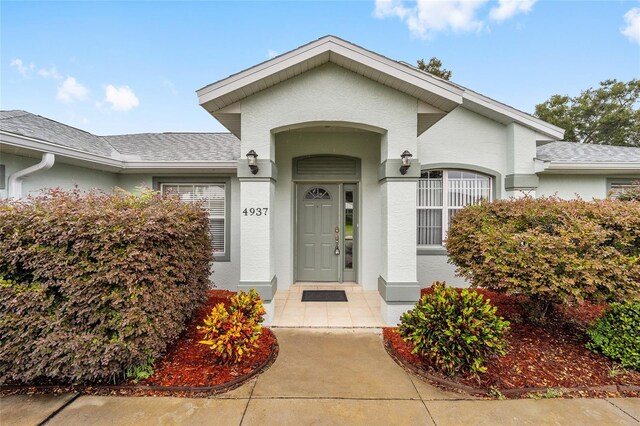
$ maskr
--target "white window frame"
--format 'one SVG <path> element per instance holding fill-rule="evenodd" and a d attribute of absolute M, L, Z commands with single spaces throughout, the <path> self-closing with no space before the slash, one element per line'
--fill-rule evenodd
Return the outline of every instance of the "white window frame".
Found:
<path fill-rule="evenodd" d="M 422 206 L 416 205 L 416 213 L 420 210 L 439 210 L 441 214 L 442 227 L 441 244 L 418 244 L 417 247 L 428 248 L 442 248 L 449 229 L 449 212 L 453 210 L 459 210 L 471 204 L 467 204 L 462 207 L 451 207 L 449 201 L 449 172 L 462 172 L 473 173 L 484 177 L 488 179 L 489 183 L 488 194 L 489 192 L 489 201 L 493 201 L 494 187 L 494 177 L 485 173 L 473 170 L 452 168 L 450 169 L 426 169 L 421 171 L 421 173 L 438 171 L 442 172 L 442 206 Z M 428 179 L 420 177 L 419 179 Z"/>
<path fill-rule="evenodd" d="M 223 202 L 222 215 L 214 215 L 207 209 L 205 209 L 209 220 L 214 219 L 222 219 L 223 223 L 223 230 L 222 234 L 223 240 L 223 251 L 216 251 L 212 249 L 213 252 L 216 257 L 225 257 L 228 253 L 228 234 L 227 230 L 228 224 L 228 216 L 227 212 L 228 202 L 227 197 L 228 199 L 227 183 L 223 182 L 203 182 L 195 181 L 191 182 L 183 181 L 175 182 L 167 181 L 160 183 L 160 190 L 163 195 L 165 194 L 165 187 L 170 186 L 190 186 L 194 188 L 197 186 L 214 186 L 222 188 L 223 194 Z M 213 235 L 209 236 L 213 239 Z"/>

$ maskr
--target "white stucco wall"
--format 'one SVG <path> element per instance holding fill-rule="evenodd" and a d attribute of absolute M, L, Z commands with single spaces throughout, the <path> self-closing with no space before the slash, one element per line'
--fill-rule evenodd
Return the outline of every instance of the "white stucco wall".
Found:
<path fill-rule="evenodd" d="M 462 107 L 458 107 L 425 132 L 418 137 L 418 155 L 424 168 L 428 168 L 430 164 L 454 164 L 473 169 L 481 167 L 498 173 L 501 179 L 513 168 L 509 159 L 509 143 L 513 133 L 508 131 L 507 126 L 468 110 Z M 424 255 L 417 255 L 417 277 L 420 287 L 429 287 L 433 281 L 445 281 L 450 285 L 460 287 L 467 285 L 464 279 L 455 276 L 455 267 L 447 263 L 448 256 L 444 255 Z M 500 182 L 496 195 L 499 199 L 505 196 L 504 182 Z"/>
<path fill-rule="evenodd" d="M 458 107 L 418 137 L 418 157 L 423 165 L 442 163 L 457 163 L 483 167 L 496 171 L 504 176 L 508 170 L 507 147 L 507 131 L 506 126 L 468 110 Z"/>
<path fill-rule="evenodd" d="M 455 275 L 455 265 L 447 263 L 448 256 L 444 255 L 420 255 L 417 260 L 418 264 L 418 282 L 421 287 L 430 287 L 433 282 L 438 281 L 445 281 L 449 286 L 456 287 L 467 287 L 468 283 L 462 278 Z"/>
<path fill-rule="evenodd" d="M 359 123 L 381 128 L 387 131 L 385 143 L 381 146 L 382 158 L 397 158 L 406 149 L 415 152 L 416 143 L 417 109 L 417 99 L 387 87 L 333 64 L 326 64 L 262 91 L 243 100 L 241 105 L 242 119 L 242 152 L 254 149 L 263 158 L 274 158 L 275 149 L 270 138 L 272 129 L 308 122 L 340 122 Z"/>
<path fill-rule="evenodd" d="M 384 271 L 403 266 L 398 264 L 386 264 L 391 257 L 380 255 L 388 250 L 381 238 L 386 232 L 387 223 L 401 224 L 393 227 L 394 232 L 405 225 L 405 236 L 415 232 L 415 207 L 409 203 L 403 210 L 402 205 L 382 210 L 377 173 L 378 164 L 388 158 L 398 159 L 404 150 L 417 152 L 416 128 L 417 124 L 417 99 L 332 64 L 326 64 L 244 99 L 241 104 L 242 124 L 241 152 L 256 150 L 260 159 L 271 158 L 278 168 L 274 208 L 274 231 L 275 253 L 261 252 L 260 256 L 274 257 L 279 289 L 287 288 L 293 280 L 293 260 L 292 199 L 291 166 L 293 156 L 318 154 L 335 154 L 355 156 L 362 159 L 362 182 L 360 190 L 361 208 L 361 260 L 358 280 L 368 289 L 377 289 L 377 277 Z M 364 128 L 375 127 L 380 133 L 350 133 L 346 136 L 331 132 L 331 136 L 288 130 L 301 124 L 310 126 L 329 125 L 348 128 Z M 265 261 L 257 260 L 256 264 L 262 265 L 261 280 L 270 279 Z M 415 267 L 404 271 L 404 275 L 415 277 Z M 415 198 L 415 182 L 406 182 L 412 192 Z M 404 219 L 407 214 L 412 214 L 414 225 Z M 247 194 L 248 199 L 263 196 Z M 373 144 L 367 137 L 376 138 Z M 409 250 L 415 255 L 413 246 Z"/>
<path fill-rule="evenodd" d="M 99 189 L 105 191 L 111 191 L 113 187 L 117 185 L 117 174 L 89 168 L 75 166 L 63 163 L 57 158 L 52 168 L 32 175 L 25 178 L 22 185 L 22 195 L 26 196 L 30 195 L 35 196 L 42 194 L 42 190 L 58 187 L 67 190 L 73 189 L 76 185 L 82 190 Z M 15 172 L 36 164 L 40 162 L 40 158 L 33 158 L 3 153 L 2 152 L 1 157 L 2 164 L 6 165 L 5 174 L 6 181 Z M 6 183 L 5 181 L 5 189 L 0 190 L 0 197 L 4 198 L 7 196 Z"/>
<path fill-rule="evenodd" d="M 561 198 L 566 199 L 573 199 L 579 197 L 585 200 L 590 200 L 594 198 L 601 199 L 607 196 L 607 175 L 570 175 L 566 174 L 558 175 L 548 175 L 544 174 L 539 176 L 539 185 L 536 192 L 537 196 L 549 196 L 556 195 Z"/>

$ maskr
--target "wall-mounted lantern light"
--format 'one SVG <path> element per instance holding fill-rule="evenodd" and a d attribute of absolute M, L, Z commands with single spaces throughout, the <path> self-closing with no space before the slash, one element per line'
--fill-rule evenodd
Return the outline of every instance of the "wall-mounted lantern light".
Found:
<path fill-rule="evenodd" d="M 250 150 L 246 155 L 248 163 L 248 165 L 250 169 L 252 174 L 254 174 L 254 175 L 258 173 L 259 169 L 257 165 L 257 158 L 258 156 L 254 150 Z"/>
<path fill-rule="evenodd" d="M 402 175 L 405 175 L 410 167 L 412 154 L 407 150 L 406 150 L 401 154 L 402 164 L 399 170 Z"/>

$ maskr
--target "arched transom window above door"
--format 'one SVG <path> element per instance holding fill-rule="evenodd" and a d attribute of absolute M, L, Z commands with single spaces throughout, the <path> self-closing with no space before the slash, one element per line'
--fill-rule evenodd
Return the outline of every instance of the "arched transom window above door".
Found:
<path fill-rule="evenodd" d="M 316 187 L 309 189 L 306 193 L 304 197 L 305 200 L 307 200 L 332 199 L 329 193 L 324 189 L 320 187 Z"/>

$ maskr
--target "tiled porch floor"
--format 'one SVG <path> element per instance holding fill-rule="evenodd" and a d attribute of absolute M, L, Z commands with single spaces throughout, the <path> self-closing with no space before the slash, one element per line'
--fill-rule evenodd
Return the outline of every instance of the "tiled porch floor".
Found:
<path fill-rule="evenodd" d="M 364 291 L 360 285 L 352 283 L 295 283 L 288 291 L 278 290 L 274 296 L 275 310 L 274 320 L 270 326 L 277 327 L 359 327 L 377 328 L 385 326 L 380 313 L 380 297 L 377 291 Z M 302 290 L 345 290 L 349 302 L 301 302 Z"/>

